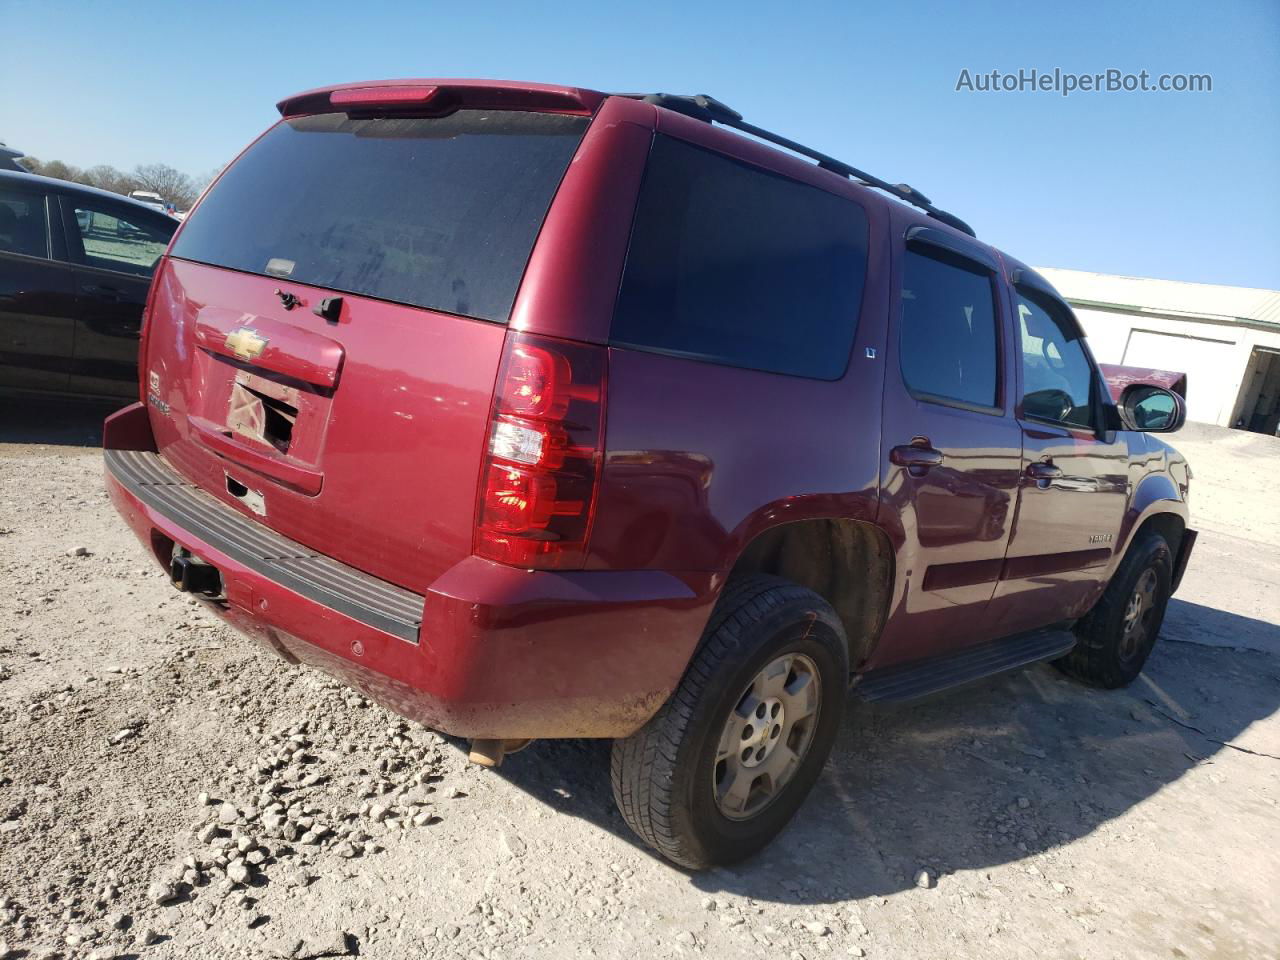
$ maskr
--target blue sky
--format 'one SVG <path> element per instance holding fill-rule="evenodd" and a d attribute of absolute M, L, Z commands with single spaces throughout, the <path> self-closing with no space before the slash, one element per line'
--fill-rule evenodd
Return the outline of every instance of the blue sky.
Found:
<path fill-rule="evenodd" d="M 1035 264 L 1173 279 L 1280 288 L 1280 1 L 1043 4 L 1027 10 L 1010 3 L 666 3 L 353 2 L 265 3 L 81 2 L 0 0 L 6 38 L 0 73 L 0 138 L 36 156 L 82 165 L 165 162 L 197 175 L 223 164 L 274 118 L 273 102 L 286 94 L 325 83 L 396 76 L 484 76 L 568 83 L 604 89 L 712 93 L 757 123 L 817 147 L 886 179 L 908 182 L 975 226 L 979 236 Z M 1212 74 L 1213 93 L 957 93 L 961 69 L 975 73 L 1033 68 L 1084 73 L 1106 70 Z"/>

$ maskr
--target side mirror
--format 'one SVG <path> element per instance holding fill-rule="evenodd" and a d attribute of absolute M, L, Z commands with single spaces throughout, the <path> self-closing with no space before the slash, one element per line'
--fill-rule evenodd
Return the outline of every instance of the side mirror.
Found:
<path fill-rule="evenodd" d="M 1186 408 L 1184 399 L 1179 395 L 1168 390 L 1148 384 L 1134 384 L 1126 389 L 1117 408 L 1123 429 L 1154 433 L 1168 433 L 1178 431 L 1186 421 Z"/>

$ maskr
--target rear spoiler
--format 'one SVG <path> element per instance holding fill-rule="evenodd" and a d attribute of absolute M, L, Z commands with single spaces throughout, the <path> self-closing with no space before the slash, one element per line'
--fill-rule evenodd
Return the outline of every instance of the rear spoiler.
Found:
<path fill-rule="evenodd" d="M 432 79 L 397 79 L 355 83 L 319 88 L 296 94 L 277 103 L 277 108 L 283 118 L 320 113 L 362 111 L 393 111 L 443 115 L 460 108 L 504 109 L 591 115 L 605 98 L 606 94 L 580 88 L 542 84 L 487 80 Z"/>
<path fill-rule="evenodd" d="M 1137 384 L 1145 384 L 1159 387 L 1177 394 L 1185 400 L 1187 388 L 1187 375 L 1181 372 L 1108 364 L 1098 364 L 1106 382 L 1113 402 L 1119 404 L 1124 392 L 1128 387 Z"/>

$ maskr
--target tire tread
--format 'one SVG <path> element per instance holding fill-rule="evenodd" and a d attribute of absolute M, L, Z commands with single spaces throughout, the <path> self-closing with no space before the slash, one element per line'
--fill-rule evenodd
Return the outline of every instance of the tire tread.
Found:
<path fill-rule="evenodd" d="M 717 672 L 726 667 L 744 647 L 742 638 L 756 623 L 791 600 L 814 597 L 810 591 L 782 578 L 759 574 L 733 580 L 726 586 L 708 622 L 703 637 L 679 686 L 655 716 L 635 735 L 614 741 L 610 766 L 613 795 L 623 818 L 643 841 L 674 862 L 695 869 L 706 865 L 691 839 L 681 831 L 673 804 L 678 751 L 702 694 Z"/>

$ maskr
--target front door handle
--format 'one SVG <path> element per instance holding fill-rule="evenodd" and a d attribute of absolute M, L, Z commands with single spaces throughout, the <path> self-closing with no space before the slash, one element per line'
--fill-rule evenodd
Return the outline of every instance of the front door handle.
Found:
<path fill-rule="evenodd" d="M 1053 480 L 1060 479 L 1064 476 L 1063 471 L 1051 462 L 1040 461 L 1029 464 L 1026 468 L 1025 472 L 1027 476 L 1035 481 L 1040 488 L 1047 488 Z"/>
<path fill-rule="evenodd" d="M 911 476 L 922 476 L 932 467 L 940 466 L 943 461 L 943 454 L 932 447 L 927 439 L 918 438 L 910 444 L 896 446 L 890 450 L 890 462 L 897 466 L 905 467 Z"/>

